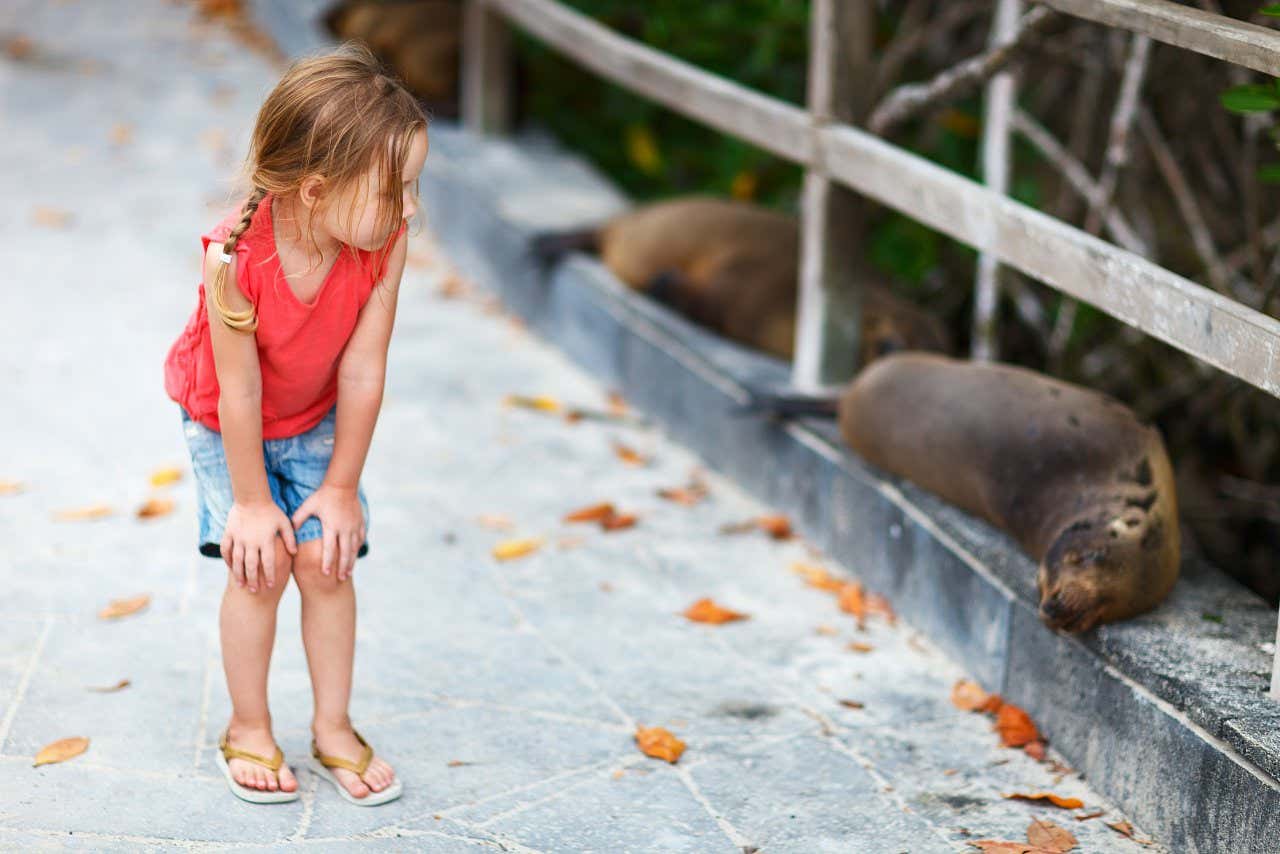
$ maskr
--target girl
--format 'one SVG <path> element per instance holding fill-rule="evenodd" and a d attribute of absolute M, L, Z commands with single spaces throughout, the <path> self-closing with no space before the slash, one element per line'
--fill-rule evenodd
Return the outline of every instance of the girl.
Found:
<path fill-rule="evenodd" d="M 406 254 L 406 221 L 418 212 L 416 185 L 427 153 L 426 118 L 413 96 L 382 72 L 368 50 L 350 45 L 294 64 L 261 106 L 246 164 L 253 190 L 242 206 L 204 236 L 204 272 L 196 309 L 165 359 L 165 391 L 179 405 L 197 482 L 200 553 L 224 560 L 230 572 L 220 611 L 222 658 L 233 710 L 216 757 L 234 794 L 256 803 L 297 800 L 298 784 L 274 741 L 267 701 L 267 677 L 279 599 L 291 575 L 301 594 L 303 639 L 314 692 L 313 768 L 351 802 L 369 806 L 399 797 L 402 783 L 352 726 L 348 711 L 354 653 L 355 599 L 351 578 L 357 556 L 366 554 L 370 511 L 359 480 L 382 400 L 387 351 Z"/>

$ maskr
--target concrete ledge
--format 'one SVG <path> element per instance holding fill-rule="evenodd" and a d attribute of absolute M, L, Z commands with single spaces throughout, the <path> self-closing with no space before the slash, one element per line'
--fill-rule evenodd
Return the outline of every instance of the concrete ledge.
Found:
<path fill-rule="evenodd" d="M 460 270 L 497 294 L 535 329 L 596 375 L 609 382 L 717 469 L 790 516 L 802 531 L 876 590 L 889 596 L 901 615 L 945 649 L 983 684 L 1028 709 L 1055 746 L 1096 786 L 1175 851 L 1275 851 L 1280 837 L 1280 707 L 1266 697 L 1275 615 L 1263 602 L 1218 571 L 1189 558 L 1174 596 L 1154 614 L 1077 638 L 1052 633 L 1036 617 L 1033 565 L 1006 536 L 907 483 L 873 470 L 840 444 L 833 424 L 818 419 L 784 424 L 732 414 L 747 386 L 786 384 L 786 365 L 719 339 L 622 286 L 593 259 L 578 255 L 550 270 L 538 269 L 528 249 L 535 233 L 594 222 L 625 206 L 625 199 L 597 175 L 541 137 L 483 141 L 437 121 L 423 184 L 433 229 Z"/>

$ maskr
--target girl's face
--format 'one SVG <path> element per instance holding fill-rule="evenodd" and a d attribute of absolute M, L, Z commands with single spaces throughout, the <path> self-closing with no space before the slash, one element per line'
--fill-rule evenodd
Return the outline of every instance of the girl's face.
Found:
<path fill-rule="evenodd" d="M 399 221 L 388 229 L 382 213 L 384 177 L 378 167 L 373 167 L 363 181 L 356 181 L 324 205 L 318 225 L 339 241 L 363 250 L 371 251 L 381 249 L 399 226 Z M 402 194 L 403 218 L 409 220 L 418 212 L 418 182 L 428 151 L 428 141 L 425 129 L 419 128 L 413 133 L 402 172 L 403 181 L 400 190 Z"/>

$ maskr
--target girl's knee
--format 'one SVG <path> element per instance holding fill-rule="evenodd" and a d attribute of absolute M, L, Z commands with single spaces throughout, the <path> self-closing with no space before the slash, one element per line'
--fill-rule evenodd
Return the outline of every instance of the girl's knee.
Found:
<path fill-rule="evenodd" d="M 340 591 L 349 581 L 339 581 L 337 575 L 336 558 L 332 561 L 333 565 L 327 575 L 322 572 L 322 540 L 317 539 L 298 544 L 298 553 L 293 559 L 293 574 L 301 595 L 334 593 Z"/>

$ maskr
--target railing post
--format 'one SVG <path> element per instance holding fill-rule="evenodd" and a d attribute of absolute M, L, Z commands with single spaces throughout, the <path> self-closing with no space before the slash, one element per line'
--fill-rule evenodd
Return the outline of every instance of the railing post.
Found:
<path fill-rule="evenodd" d="M 466 0 L 463 15 L 463 46 L 461 62 L 462 102 L 461 109 L 464 126 L 472 132 L 502 134 L 510 129 L 512 113 L 510 31 L 505 19 L 484 0 Z"/>
<path fill-rule="evenodd" d="M 1270 692 L 1270 697 L 1274 700 L 1280 701 L 1280 618 L 1278 618 L 1278 622 L 1272 674 Z"/>
<path fill-rule="evenodd" d="M 984 101 L 983 137 L 982 143 L 983 181 L 995 192 L 1005 196 L 1007 192 L 1010 168 L 1010 118 L 1014 106 L 1016 82 L 1012 72 L 1002 71 L 994 76 L 987 86 Z M 978 259 L 971 333 L 971 358 L 976 361 L 992 361 L 998 358 L 997 335 L 998 330 L 999 268 L 998 258 L 994 254 L 982 252 Z M 1016 30 L 1022 7 L 1021 0 L 997 0 L 990 41 L 994 44 L 1010 39 Z"/>
<path fill-rule="evenodd" d="M 818 390 L 847 381 L 857 369 L 861 311 L 859 288 L 865 248 L 862 237 L 866 203 L 860 196 L 831 180 L 821 157 L 821 147 L 815 144 L 815 163 L 806 171 L 802 202 L 800 275 L 792 382 L 800 389 Z M 854 123 L 865 118 L 874 25 L 874 0 L 811 0 L 809 73 L 807 98 L 811 125 L 816 129 L 833 122 Z"/>

